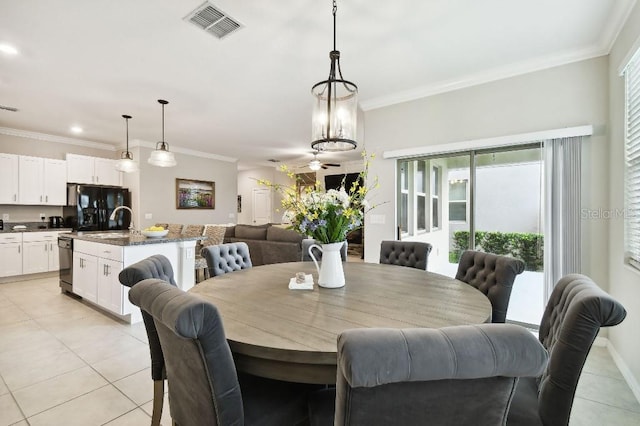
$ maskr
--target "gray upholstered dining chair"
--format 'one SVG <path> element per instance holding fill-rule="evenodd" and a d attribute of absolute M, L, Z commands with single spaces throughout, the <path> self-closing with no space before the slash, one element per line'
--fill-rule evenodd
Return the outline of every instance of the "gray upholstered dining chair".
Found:
<path fill-rule="evenodd" d="M 153 320 L 149 314 L 143 310 L 142 315 L 147 334 L 151 358 L 151 374 L 154 384 L 152 418 L 151 425 L 155 426 L 159 425 L 163 410 L 164 382 L 166 378 L 165 364 L 162 350 L 157 332 Z M 133 287 L 141 281 L 146 279 L 155 278 L 160 279 L 176 286 L 173 270 L 170 262 L 164 255 L 155 255 L 131 265 L 123 269 L 119 275 L 119 279 L 120 283 L 128 287 Z"/>
<path fill-rule="evenodd" d="M 203 248 L 202 253 L 207 262 L 209 273 L 211 277 L 219 276 L 227 273 L 243 269 L 251 268 L 252 264 L 248 246 L 245 242 L 235 242 L 210 246 Z"/>
<path fill-rule="evenodd" d="M 382 264 L 389 264 L 417 268 L 415 269 L 427 270 L 428 256 L 432 249 L 432 245 L 426 242 L 408 241 L 382 241 L 380 248 L 380 258 L 379 262 Z"/>
<path fill-rule="evenodd" d="M 511 292 L 516 276 L 524 271 L 525 264 L 522 260 L 510 257 L 475 251 L 467 250 L 462 253 L 455 278 L 473 286 L 486 295 L 492 304 L 492 323 L 505 323 Z"/>
<path fill-rule="evenodd" d="M 538 376 L 546 365 L 548 357 L 546 350 L 528 330 L 513 324 L 482 324 L 471 326 L 458 326 L 435 329 L 353 329 L 344 331 L 338 337 L 337 364 L 337 380 L 335 394 L 335 412 L 331 403 L 331 390 L 320 391 L 310 398 L 309 411 L 312 425 L 446 425 L 496 425 L 505 424 L 506 415 L 519 377 Z"/>
<path fill-rule="evenodd" d="M 302 240 L 301 245 L 302 250 L 301 257 L 301 261 L 313 261 L 309 253 L 309 250 L 313 244 L 319 244 L 316 240 L 311 238 L 307 238 Z M 345 241 L 340 251 L 341 258 L 344 263 L 347 259 L 348 243 Z M 312 250 L 317 261 L 322 260 L 322 252 L 314 247 Z"/>
<path fill-rule="evenodd" d="M 568 425 L 576 389 L 586 358 L 601 327 L 615 326 L 623 321 L 627 313 L 622 305 L 597 286 L 589 277 L 578 274 L 572 274 L 564 277 L 558 281 L 547 304 L 539 329 L 539 340 L 550 353 L 550 360 L 547 368 L 540 377 L 523 379 L 519 382 L 508 415 L 507 425 Z"/>
<path fill-rule="evenodd" d="M 237 373 L 231 351 L 225 336 L 222 320 L 216 307 L 193 294 L 185 292 L 161 280 L 149 279 L 136 284 L 129 292 L 131 302 L 150 314 L 155 324 L 164 355 L 169 386 L 169 400 L 171 416 L 175 424 L 182 426 L 219 425 L 252 425 L 272 426 L 307 424 L 307 396 L 309 391 L 318 387 L 268 379 Z"/>

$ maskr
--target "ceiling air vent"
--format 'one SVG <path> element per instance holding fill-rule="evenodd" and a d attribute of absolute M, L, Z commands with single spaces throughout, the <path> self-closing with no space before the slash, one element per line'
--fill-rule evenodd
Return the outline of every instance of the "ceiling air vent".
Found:
<path fill-rule="evenodd" d="M 210 34 L 220 39 L 224 38 L 229 34 L 241 28 L 241 24 L 223 12 L 218 8 L 209 2 L 205 2 L 184 18 L 184 20 L 193 24 Z"/>

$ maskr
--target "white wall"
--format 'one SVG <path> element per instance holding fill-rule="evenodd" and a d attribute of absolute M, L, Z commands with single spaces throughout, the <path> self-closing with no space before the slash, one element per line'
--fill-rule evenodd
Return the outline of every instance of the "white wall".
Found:
<path fill-rule="evenodd" d="M 134 157 L 139 161 L 140 167 L 139 189 L 138 196 L 134 196 L 133 210 L 139 218 L 137 227 L 143 228 L 159 223 L 204 224 L 210 223 L 221 224 L 236 221 L 237 167 L 236 163 L 221 161 L 207 158 L 175 153 L 178 166 L 169 168 L 156 167 L 148 164 L 147 160 L 152 149 L 140 146 L 138 154 L 134 153 Z M 202 180 L 215 182 L 215 208 L 211 210 L 207 209 L 176 209 L 176 178 Z M 145 214 L 151 214 L 153 219 L 145 219 Z M 128 176 L 127 180 L 136 178 Z"/>
<path fill-rule="evenodd" d="M 624 225 L 621 218 L 613 217 L 607 220 L 602 218 L 601 222 L 605 222 L 609 229 L 608 250 L 601 253 L 609 262 L 609 293 L 624 305 L 627 311 L 627 316 L 623 323 L 610 329 L 609 338 L 615 349 L 635 378 L 635 394 L 640 399 L 640 388 L 637 383 L 640 378 L 640 340 L 637 336 L 637 327 L 640 322 L 640 273 L 623 264 Z M 610 153 L 609 209 L 621 211 L 624 207 L 623 191 L 624 171 L 624 82 L 617 69 L 640 35 L 640 5 L 636 4 L 632 12 L 611 51 L 609 64 L 610 116 L 609 137 L 611 142 L 609 146 Z"/>
<path fill-rule="evenodd" d="M 242 211 L 238 216 L 237 223 L 246 224 L 253 224 L 252 211 L 253 213 L 253 199 L 252 194 L 254 189 L 266 189 L 266 186 L 257 184 L 259 179 L 267 180 L 275 184 L 279 184 L 287 186 L 294 184 L 294 180 L 288 178 L 287 174 L 281 171 L 276 167 L 264 167 L 256 169 L 246 170 L 238 172 L 238 193 L 242 198 Z M 271 218 L 271 222 L 277 223 L 281 222 L 283 211 L 281 207 L 281 196 L 276 191 L 272 191 L 271 208 L 272 206 Z"/>

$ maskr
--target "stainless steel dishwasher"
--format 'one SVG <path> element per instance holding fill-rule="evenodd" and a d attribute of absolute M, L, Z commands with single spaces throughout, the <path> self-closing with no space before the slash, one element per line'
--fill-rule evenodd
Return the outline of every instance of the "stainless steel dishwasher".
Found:
<path fill-rule="evenodd" d="M 62 292 L 73 293 L 73 238 L 69 236 L 60 235 L 58 236 L 59 258 L 60 262 L 59 277 L 59 282 Z"/>

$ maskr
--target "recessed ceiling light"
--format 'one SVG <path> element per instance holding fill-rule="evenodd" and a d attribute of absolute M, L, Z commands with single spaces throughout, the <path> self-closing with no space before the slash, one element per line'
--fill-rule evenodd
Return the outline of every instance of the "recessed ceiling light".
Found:
<path fill-rule="evenodd" d="M 0 52 L 11 55 L 15 55 L 19 52 L 18 51 L 15 47 L 8 44 L 2 43 L 0 43 Z"/>
<path fill-rule="evenodd" d="M 78 134 L 83 132 L 83 129 L 79 126 L 72 126 L 70 129 L 72 133 Z"/>

